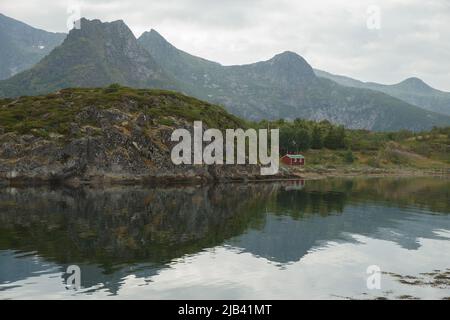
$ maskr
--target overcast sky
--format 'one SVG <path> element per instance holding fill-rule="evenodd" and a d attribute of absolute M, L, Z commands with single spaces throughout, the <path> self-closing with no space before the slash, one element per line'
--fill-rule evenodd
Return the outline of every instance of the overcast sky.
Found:
<path fill-rule="evenodd" d="M 81 16 L 109 21 L 121 19 L 132 29 L 136 36 L 153 27 L 175 46 L 190 53 L 228 65 L 249 63 L 268 59 L 275 54 L 287 50 L 294 51 L 301 55 L 314 67 L 334 73 L 351 76 L 364 81 L 372 81 L 392 84 L 412 76 L 419 77 L 438 89 L 450 91 L 450 0 L 243 0 L 87 0 L 83 1 L 29 0 L 0 0 L 0 12 L 36 27 L 51 31 L 67 31 L 68 9 L 79 4 Z"/>

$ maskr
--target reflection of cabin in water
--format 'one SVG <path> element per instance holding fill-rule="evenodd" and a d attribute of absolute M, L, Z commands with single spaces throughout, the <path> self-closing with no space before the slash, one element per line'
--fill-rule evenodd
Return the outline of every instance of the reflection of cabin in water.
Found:
<path fill-rule="evenodd" d="M 297 180 L 287 181 L 284 188 L 285 191 L 301 190 L 304 188 L 305 184 L 305 180 L 301 179 L 302 180 Z"/>
<path fill-rule="evenodd" d="M 303 155 L 299 154 L 285 154 L 281 159 L 282 162 L 287 165 L 295 165 L 304 166 L 305 164 L 305 158 Z"/>

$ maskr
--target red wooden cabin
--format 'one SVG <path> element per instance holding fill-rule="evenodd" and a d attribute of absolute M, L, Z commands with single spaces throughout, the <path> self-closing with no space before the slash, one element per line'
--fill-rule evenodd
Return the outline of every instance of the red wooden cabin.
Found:
<path fill-rule="evenodd" d="M 286 164 L 287 165 L 297 165 L 304 166 L 305 164 L 305 158 L 303 155 L 299 154 L 285 154 L 281 159 L 282 163 Z"/>

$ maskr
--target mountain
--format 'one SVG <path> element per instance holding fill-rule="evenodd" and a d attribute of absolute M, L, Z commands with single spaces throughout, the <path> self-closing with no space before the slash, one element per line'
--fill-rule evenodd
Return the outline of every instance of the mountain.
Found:
<path fill-rule="evenodd" d="M 163 38 L 159 33 L 152 29 L 150 32 L 144 32 L 138 40 L 141 45 L 145 48 L 160 65 L 163 65 L 166 72 L 174 75 L 186 85 L 191 83 L 193 88 L 200 86 L 204 86 L 208 87 L 209 82 L 208 75 L 209 73 L 215 74 L 222 71 L 223 67 L 218 63 L 209 61 L 205 59 L 194 56 L 177 49 Z"/>
<path fill-rule="evenodd" d="M 376 130 L 394 130 L 403 129 L 418 130 L 427 129 L 431 126 L 450 125 L 450 117 L 445 117 L 409 104 L 399 99 L 380 92 L 363 88 L 355 88 L 341 85 L 335 82 L 317 76 L 311 66 L 300 56 L 292 52 L 281 53 L 269 60 L 246 65 L 226 66 L 191 55 L 174 47 L 155 30 L 143 33 L 138 40 L 170 75 L 179 81 L 184 92 L 210 102 L 224 105 L 230 112 L 250 120 L 273 119 L 282 118 L 286 119 L 305 118 L 313 120 L 326 120 L 352 128 L 360 128 Z"/>
<path fill-rule="evenodd" d="M 424 109 L 446 115 L 450 115 L 450 92 L 441 91 L 433 88 L 420 79 L 415 77 L 409 78 L 397 84 L 391 85 L 387 85 L 371 82 L 364 82 L 344 76 L 336 75 L 320 70 L 315 69 L 315 72 L 317 76 L 332 80 L 342 85 L 359 88 L 364 88 L 379 91 L 400 99 L 411 104 L 418 106 Z"/>
<path fill-rule="evenodd" d="M 11 97 L 22 95 L 33 95 L 52 92 L 66 87 L 98 87 L 116 83 L 138 88 L 150 87 L 176 89 L 175 84 L 158 65 L 147 51 L 139 44 L 131 31 L 122 20 L 109 23 L 103 23 L 98 20 L 88 20 L 83 18 L 80 22 L 80 29 L 73 29 L 61 45 L 56 48 L 47 56 L 32 68 L 16 75 L 9 79 L 0 81 L 0 96 Z"/>
<path fill-rule="evenodd" d="M 31 67 L 39 61 L 63 41 L 66 36 L 64 33 L 53 33 L 34 28 L 26 24 L 6 16 L 0 13 L 0 80 L 8 78 L 22 71 Z"/>

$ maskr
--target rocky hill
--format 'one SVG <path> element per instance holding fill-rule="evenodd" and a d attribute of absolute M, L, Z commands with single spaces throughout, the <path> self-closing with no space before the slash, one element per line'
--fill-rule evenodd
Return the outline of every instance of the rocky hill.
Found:
<path fill-rule="evenodd" d="M 170 91 L 130 89 L 113 85 L 103 89 L 66 89 L 49 95 L 0 100 L 0 183 L 20 183 L 61 182 L 74 184 L 111 182 L 118 183 L 228 180 L 258 178 L 260 173 L 259 166 L 200 166 L 174 166 L 171 160 L 170 152 L 174 142 L 169 141 L 174 128 L 185 128 L 191 131 L 194 119 L 203 121 L 204 128 L 245 128 L 246 124 L 241 120 L 229 114 L 222 108 Z"/>

